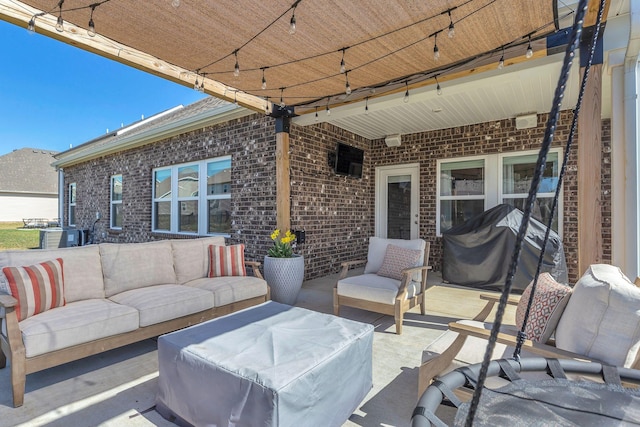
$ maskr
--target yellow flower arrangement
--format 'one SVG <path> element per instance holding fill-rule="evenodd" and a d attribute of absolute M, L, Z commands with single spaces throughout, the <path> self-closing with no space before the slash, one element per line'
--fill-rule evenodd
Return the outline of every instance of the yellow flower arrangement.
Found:
<path fill-rule="evenodd" d="M 293 256 L 293 252 L 292 243 L 296 240 L 296 236 L 289 229 L 282 237 L 280 230 L 276 228 L 270 237 L 274 242 L 274 246 L 268 250 L 268 254 L 270 257 L 283 258 L 289 258 Z"/>

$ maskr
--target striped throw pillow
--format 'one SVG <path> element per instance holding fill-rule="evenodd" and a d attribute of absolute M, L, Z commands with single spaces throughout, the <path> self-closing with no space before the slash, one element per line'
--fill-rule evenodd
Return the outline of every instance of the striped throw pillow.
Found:
<path fill-rule="evenodd" d="M 18 322 L 36 314 L 65 305 L 64 290 L 63 259 L 58 259 L 46 261 L 36 265 L 16 267 L 4 267 L 2 271 L 7 279 L 11 295 L 18 300 L 16 310 L 18 317 Z"/>
<path fill-rule="evenodd" d="M 246 276 L 246 272 L 244 260 L 244 244 L 240 244 L 236 245 L 224 246 L 209 245 L 209 272 L 208 277 L 235 276 Z"/>

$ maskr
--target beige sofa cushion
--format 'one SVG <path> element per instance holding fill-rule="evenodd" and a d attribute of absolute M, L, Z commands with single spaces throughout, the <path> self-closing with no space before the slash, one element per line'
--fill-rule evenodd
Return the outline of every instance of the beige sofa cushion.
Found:
<path fill-rule="evenodd" d="M 172 284 L 168 285 L 159 285 L 130 290 L 110 297 L 111 301 L 135 308 L 139 313 L 139 327 L 143 327 L 197 313 L 214 307 L 214 298 L 211 292 L 180 285 Z"/>
<path fill-rule="evenodd" d="M 6 279 L 1 270 L 6 266 L 21 266 L 30 265 L 57 258 L 62 258 L 64 269 L 64 295 L 67 303 L 81 300 L 97 298 L 104 298 L 104 285 L 100 253 L 98 245 L 89 245 L 85 246 L 68 248 L 6 251 L 0 251 L 0 289 L 8 289 Z"/>
<path fill-rule="evenodd" d="M 99 245 L 102 261 L 106 297 L 110 297 L 128 290 L 163 284 L 177 284 L 176 276 L 173 265 L 173 255 L 171 241 L 158 241 L 156 242 L 123 244 L 103 243 Z"/>
<path fill-rule="evenodd" d="M 268 287 L 266 280 L 251 276 L 226 276 L 222 277 L 197 279 L 186 283 L 184 285 L 213 292 L 215 307 L 220 307 L 225 305 L 252 298 L 266 295 Z"/>
<path fill-rule="evenodd" d="M 350 276 L 337 282 L 337 295 L 390 305 L 394 305 L 400 284 L 399 280 L 394 279 L 373 274 L 362 274 L 364 275 Z M 411 298 L 419 292 L 420 286 L 420 282 L 411 281 L 407 286 L 407 297 Z"/>
<path fill-rule="evenodd" d="M 225 246 L 225 238 L 221 236 L 208 237 L 195 239 L 175 240 L 171 240 L 173 252 L 173 260 L 178 283 L 185 283 L 197 279 L 207 277 L 209 266 L 209 254 L 208 249 L 209 245 L 220 246 Z"/>
<path fill-rule="evenodd" d="M 639 356 L 640 340 L 640 288 L 636 287 L 617 267 L 603 264 L 596 264 L 590 266 L 574 287 L 572 294 L 556 329 L 556 347 L 583 355 L 616 366 L 631 367 Z"/>
<path fill-rule="evenodd" d="M 138 328 L 139 323 L 137 310 L 128 306 L 120 305 L 105 299 L 87 299 L 89 300 L 78 301 L 41 313 L 36 316 L 30 317 L 19 323 L 26 351 L 26 356 L 31 357 L 118 334 L 132 331 Z"/>

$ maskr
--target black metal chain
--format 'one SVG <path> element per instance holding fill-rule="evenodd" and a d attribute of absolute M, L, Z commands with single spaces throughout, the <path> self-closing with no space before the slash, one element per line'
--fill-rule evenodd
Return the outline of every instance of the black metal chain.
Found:
<path fill-rule="evenodd" d="M 579 44 L 584 19 L 588 5 L 588 0 L 580 0 L 567 47 L 557 87 L 555 91 L 553 104 L 548 119 L 544 137 L 538 156 L 536 167 L 525 206 L 523 217 L 516 240 L 511 262 L 503 291 L 501 295 L 495 319 L 480 371 L 477 383 L 466 419 L 465 426 L 471 427 L 473 422 L 487 374 L 488 368 L 502 322 L 506 306 L 519 260 L 522 246 L 539 186 L 546 164 L 546 158 L 551 146 L 559 117 L 561 104 L 573 61 L 575 57 L 575 51 Z"/>

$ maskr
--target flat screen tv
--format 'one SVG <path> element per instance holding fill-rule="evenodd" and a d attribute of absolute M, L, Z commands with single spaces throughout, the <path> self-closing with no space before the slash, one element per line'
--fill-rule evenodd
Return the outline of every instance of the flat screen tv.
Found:
<path fill-rule="evenodd" d="M 346 144 L 337 142 L 334 169 L 336 174 L 345 175 L 358 178 L 362 177 L 363 162 L 364 156 L 364 152 L 363 150 Z"/>

